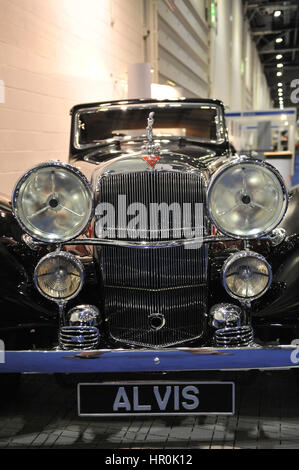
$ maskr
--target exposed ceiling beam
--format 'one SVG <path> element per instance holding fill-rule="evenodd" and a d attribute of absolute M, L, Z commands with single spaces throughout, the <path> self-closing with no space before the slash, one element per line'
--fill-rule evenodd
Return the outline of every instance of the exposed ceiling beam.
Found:
<path fill-rule="evenodd" d="M 291 70 L 295 69 L 299 69 L 299 62 L 298 64 L 294 64 L 284 65 L 284 67 L 279 69 L 276 66 L 267 64 L 263 64 L 267 71 L 270 69 L 276 69 L 278 71 Z"/>
<path fill-rule="evenodd" d="M 284 6 L 280 2 L 274 3 L 262 2 L 248 3 L 248 1 L 246 6 L 247 10 L 254 9 L 265 9 L 263 8 L 275 9 L 283 11 L 295 9 L 297 9 L 297 5 L 289 2 L 285 2 Z"/>
<path fill-rule="evenodd" d="M 273 54 L 286 53 L 295 51 L 299 51 L 299 47 L 290 47 L 292 48 L 276 49 L 261 49 L 258 51 L 260 55 L 261 54 Z"/>
<path fill-rule="evenodd" d="M 273 35 L 280 34 L 284 34 L 288 32 L 296 31 L 296 28 L 287 28 L 279 30 L 270 30 L 264 29 L 254 28 L 251 30 L 251 34 L 254 36 Z"/>

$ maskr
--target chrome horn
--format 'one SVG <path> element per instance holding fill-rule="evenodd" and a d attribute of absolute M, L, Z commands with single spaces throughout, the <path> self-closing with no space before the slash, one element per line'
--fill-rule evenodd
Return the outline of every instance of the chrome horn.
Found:
<path fill-rule="evenodd" d="M 254 340 L 252 327 L 245 324 L 246 322 L 245 316 L 241 308 L 232 304 L 217 304 L 210 310 L 210 323 L 213 328 L 215 328 L 214 340 L 216 347 L 224 348 L 235 347 L 247 347 L 253 344 Z"/>
<path fill-rule="evenodd" d="M 94 349 L 98 346 L 99 340 L 99 335 L 100 315 L 99 311 L 95 306 L 89 305 L 81 305 L 73 308 L 67 313 L 64 322 L 67 326 L 63 326 L 60 328 L 59 339 L 59 345 L 61 349 L 68 350 L 78 349 L 81 350 L 89 350 Z"/>

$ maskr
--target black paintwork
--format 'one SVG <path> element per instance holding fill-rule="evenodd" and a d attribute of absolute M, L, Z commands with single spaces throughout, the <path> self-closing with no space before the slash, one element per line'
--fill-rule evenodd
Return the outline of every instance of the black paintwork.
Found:
<path fill-rule="evenodd" d="M 44 247 L 34 252 L 22 241 L 22 232 L 12 213 L 10 200 L 0 194 L 0 312 L 0 336 L 11 347 L 20 349 L 34 345 L 38 347 L 52 347 L 57 342 L 58 315 L 57 305 L 42 298 L 35 288 L 32 281 L 33 271 L 39 259 L 48 251 Z M 280 337 L 280 341 L 289 341 L 296 337 L 299 330 L 299 187 L 290 193 L 290 204 L 285 218 L 281 226 L 286 229 L 288 235 L 285 241 L 277 247 L 273 247 L 266 241 L 250 241 L 250 248 L 264 255 L 273 267 L 274 277 L 272 287 L 266 295 L 252 304 L 253 322 L 257 336 L 264 340 L 273 340 Z M 182 155 L 193 164 L 208 171 L 210 167 L 220 165 L 223 158 L 227 159 L 231 155 L 228 139 L 222 145 L 189 145 L 184 140 L 168 145 L 168 150 Z M 244 245 L 242 241 L 212 244 L 209 249 L 210 305 L 220 302 L 232 302 L 221 285 L 220 273 L 223 263 L 232 252 L 242 250 Z M 79 297 L 69 303 L 68 308 L 81 303 L 99 304 L 99 280 L 96 275 L 100 270 L 94 265 L 96 259 L 86 265 L 87 276 L 85 285 Z M 74 148 L 74 124 L 72 120 L 69 160 L 71 164 L 83 159 L 90 160 L 90 165 L 97 165 L 98 150 L 94 148 L 81 151 Z M 107 149 L 100 159 L 100 163 L 113 161 L 118 155 Z M 78 109 L 97 106 L 100 103 L 91 103 L 75 106 L 71 111 L 72 119 Z M 190 102 L 196 102 L 223 105 L 217 101 L 189 99 Z M 131 100 L 130 103 L 137 104 L 141 100 Z M 114 346 L 111 341 L 105 346 Z M 142 100 L 147 103 L 156 100 Z M 74 252 L 80 255 L 75 247 Z M 123 153 L 120 147 L 119 154 Z"/>

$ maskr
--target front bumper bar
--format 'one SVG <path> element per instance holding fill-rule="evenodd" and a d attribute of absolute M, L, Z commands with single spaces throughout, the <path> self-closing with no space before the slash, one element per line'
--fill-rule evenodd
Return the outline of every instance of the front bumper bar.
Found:
<path fill-rule="evenodd" d="M 72 351 L 6 351 L 2 356 L 2 360 L 0 364 L 0 373 L 123 373 L 179 371 L 232 371 L 258 369 L 262 370 L 299 368 L 299 349 L 291 345 L 267 348 L 249 348 L 227 349 L 203 348 L 183 348 L 164 350 L 101 350 L 84 352 Z"/>

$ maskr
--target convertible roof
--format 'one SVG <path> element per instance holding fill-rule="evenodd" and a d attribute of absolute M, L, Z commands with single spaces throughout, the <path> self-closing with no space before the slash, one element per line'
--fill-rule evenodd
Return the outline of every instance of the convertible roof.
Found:
<path fill-rule="evenodd" d="M 70 114 L 72 114 L 79 110 L 83 108 L 90 108 L 99 106 L 104 104 L 109 105 L 122 105 L 154 103 L 185 103 L 183 102 L 190 103 L 198 103 L 210 105 L 215 104 L 223 107 L 222 101 L 214 99 L 194 98 L 180 98 L 173 100 L 141 99 L 118 100 L 87 103 L 76 105 L 70 110 Z"/>

